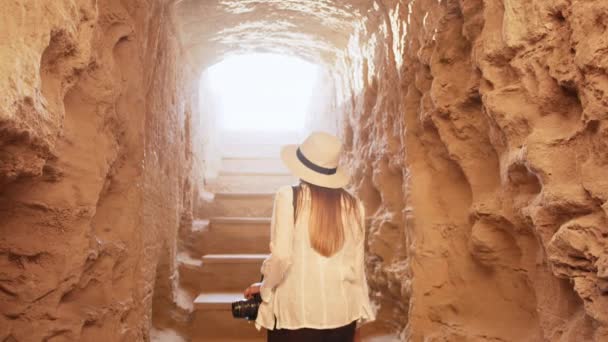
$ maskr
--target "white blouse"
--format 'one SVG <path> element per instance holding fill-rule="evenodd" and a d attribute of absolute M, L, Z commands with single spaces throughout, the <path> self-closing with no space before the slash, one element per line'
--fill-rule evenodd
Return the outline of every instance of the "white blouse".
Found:
<path fill-rule="evenodd" d="M 264 279 L 261 289 L 262 302 L 259 308 L 256 327 L 270 329 L 297 329 L 301 328 L 330 329 L 340 327 L 355 321 L 361 322 L 375 320 L 375 313 L 371 308 L 364 266 L 364 245 L 365 235 L 357 221 L 364 222 L 364 208 L 359 200 L 360 217 L 351 213 L 343 213 L 343 219 L 346 223 L 345 242 L 341 250 L 330 257 L 323 257 L 310 246 L 308 228 L 310 205 L 310 193 L 306 186 L 301 187 L 303 199 L 299 204 L 302 208 L 295 224 L 293 218 L 293 189 L 288 185 L 279 189 L 275 197 L 271 228 L 270 256 L 263 262 L 262 271 Z"/>

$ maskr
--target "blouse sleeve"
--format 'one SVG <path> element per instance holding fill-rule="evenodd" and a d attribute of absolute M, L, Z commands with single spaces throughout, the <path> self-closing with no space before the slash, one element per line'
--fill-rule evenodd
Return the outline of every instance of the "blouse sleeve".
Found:
<path fill-rule="evenodd" d="M 362 227 L 362 231 L 357 245 L 356 256 L 357 278 L 361 291 L 361 295 L 360 302 L 362 306 L 359 323 L 375 320 L 375 313 L 371 306 L 371 303 L 369 295 L 369 289 L 365 269 L 365 262 L 364 258 L 365 250 L 365 211 L 364 207 L 360 202 L 359 206 L 360 218 Z"/>
<path fill-rule="evenodd" d="M 288 270 L 292 262 L 292 255 L 294 224 L 293 220 L 292 189 L 289 185 L 279 188 L 275 196 L 273 212 L 271 222 L 271 228 L 270 255 L 264 262 L 262 266 L 262 273 L 264 277 L 260 290 L 261 297 L 264 302 L 270 302 L 275 288 L 280 284 Z"/>

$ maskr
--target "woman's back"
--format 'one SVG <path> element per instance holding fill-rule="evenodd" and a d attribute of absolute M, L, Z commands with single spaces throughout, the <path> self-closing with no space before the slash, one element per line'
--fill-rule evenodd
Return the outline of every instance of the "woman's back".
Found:
<path fill-rule="evenodd" d="M 342 326 L 362 317 L 369 319 L 373 315 L 369 306 L 363 263 L 363 250 L 364 232 L 362 227 L 364 214 L 360 201 L 356 200 L 354 208 L 343 200 L 341 204 L 342 220 L 344 228 L 344 239 L 341 248 L 330 256 L 323 256 L 312 246 L 310 232 L 312 199 L 311 192 L 311 185 L 305 184 L 299 187 L 300 200 L 296 201 L 298 207 L 295 227 L 293 223 L 293 189 L 288 186 L 280 188 L 276 195 L 272 226 L 272 235 L 276 238 L 284 237 L 289 246 L 289 252 L 277 250 L 276 240 L 271 245 L 272 254 L 278 258 L 287 257 L 289 266 L 275 290 L 273 305 L 277 328 L 296 329 L 304 327 L 319 329 L 329 329 Z M 264 267 L 263 273 L 270 271 Z"/>
<path fill-rule="evenodd" d="M 366 321 L 375 319 L 371 308 L 364 268 L 364 209 L 360 202 L 342 189 L 349 183 L 348 173 L 339 163 L 342 144 L 336 136 L 322 132 L 314 132 L 299 145 L 285 145 L 281 151 L 281 158 L 291 173 L 303 181 L 298 190 L 298 197 L 294 202 L 294 192 L 291 186 L 281 187 L 276 194 L 271 225 L 270 255 L 261 268 L 265 280 L 260 284 L 254 284 L 245 291 L 246 296 L 259 292 L 262 298 L 255 326 L 267 328 L 269 341 L 352 341 L 355 331 L 355 321 Z M 297 207 L 297 219 L 294 221 L 294 206 Z"/>

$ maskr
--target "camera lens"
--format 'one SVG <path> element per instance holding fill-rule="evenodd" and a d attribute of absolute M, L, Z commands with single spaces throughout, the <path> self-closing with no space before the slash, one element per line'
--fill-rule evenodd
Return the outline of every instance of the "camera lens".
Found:
<path fill-rule="evenodd" d="M 232 303 L 232 314 L 234 318 L 244 318 L 248 320 L 255 320 L 257 317 L 257 313 L 259 305 L 261 302 L 261 298 L 258 294 L 252 298 L 247 300 L 243 300 Z"/>

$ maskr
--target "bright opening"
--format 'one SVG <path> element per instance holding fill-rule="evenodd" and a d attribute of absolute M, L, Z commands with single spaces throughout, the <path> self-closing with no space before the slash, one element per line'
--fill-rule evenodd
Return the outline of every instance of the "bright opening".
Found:
<path fill-rule="evenodd" d="M 257 53 L 244 55 L 232 56 L 209 68 L 207 78 L 211 92 L 217 105 L 218 123 L 221 129 L 225 131 L 267 131 L 271 132 L 286 131 L 298 131 L 304 128 L 312 93 L 319 74 L 318 66 L 298 58 L 272 54 Z"/>

